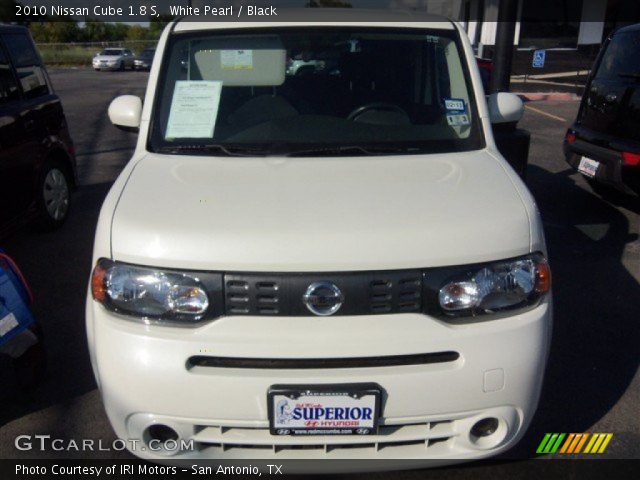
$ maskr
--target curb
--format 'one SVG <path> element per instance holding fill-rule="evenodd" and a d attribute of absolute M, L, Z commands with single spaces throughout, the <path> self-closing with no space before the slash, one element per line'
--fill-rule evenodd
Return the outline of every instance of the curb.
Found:
<path fill-rule="evenodd" d="M 520 97 L 523 102 L 544 101 L 577 101 L 582 98 L 573 93 L 565 92 L 537 92 L 525 93 L 513 92 Z"/>

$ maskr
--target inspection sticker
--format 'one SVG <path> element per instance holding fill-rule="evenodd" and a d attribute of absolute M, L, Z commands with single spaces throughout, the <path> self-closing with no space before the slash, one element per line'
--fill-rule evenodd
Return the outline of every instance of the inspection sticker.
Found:
<path fill-rule="evenodd" d="M 456 126 L 469 125 L 469 119 L 467 114 L 449 114 L 445 117 L 447 117 L 447 121 L 450 126 Z"/>
<path fill-rule="evenodd" d="M 453 126 L 458 126 L 469 125 L 470 122 L 464 99 L 454 98 L 445 98 L 443 99 L 446 112 L 446 116 L 448 125 Z"/>
<path fill-rule="evenodd" d="M 223 70 L 253 70 L 253 50 L 222 50 L 220 54 L 221 56 L 221 66 Z"/>
<path fill-rule="evenodd" d="M 449 112 L 463 113 L 466 111 L 464 99 L 450 98 L 445 98 L 444 101 L 445 109 Z"/>

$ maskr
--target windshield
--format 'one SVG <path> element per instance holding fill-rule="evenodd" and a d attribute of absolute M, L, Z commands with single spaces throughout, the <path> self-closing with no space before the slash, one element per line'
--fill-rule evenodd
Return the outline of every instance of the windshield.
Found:
<path fill-rule="evenodd" d="M 605 52 L 598 69 L 595 78 L 600 79 L 612 78 L 617 80 L 619 76 L 632 75 L 640 75 L 640 69 L 638 66 L 638 58 L 640 58 L 640 33 L 636 32 L 629 32 L 625 33 L 617 33 L 611 40 Z"/>
<path fill-rule="evenodd" d="M 123 51 L 118 49 L 104 49 L 100 54 L 100 55 L 109 56 L 117 56 L 122 55 Z"/>
<path fill-rule="evenodd" d="M 259 29 L 191 35 L 175 34 L 168 44 L 156 97 L 149 147 L 151 151 L 195 152 L 214 151 L 222 155 L 249 153 L 256 155 L 305 154 L 377 154 L 463 151 L 481 148 L 484 144 L 467 71 L 455 31 L 376 28 L 308 28 Z"/>

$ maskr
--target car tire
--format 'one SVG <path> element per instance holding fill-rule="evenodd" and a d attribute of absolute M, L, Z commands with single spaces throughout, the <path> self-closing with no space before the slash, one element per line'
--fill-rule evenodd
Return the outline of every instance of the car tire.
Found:
<path fill-rule="evenodd" d="M 124 71 L 125 69 L 125 65 L 123 61 L 121 61 L 119 65 L 118 71 Z"/>
<path fill-rule="evenodd" d="M 42 170 L 37 187 L 36 196 L 36 207 L 37 211 L 36 224 L 40 230 L 49 231 L 59 228 L 64 223 L 68 216 L 71 196 L 71 179 L 67 169 L 64 165 L 57 161 L 49 161 Z"/>

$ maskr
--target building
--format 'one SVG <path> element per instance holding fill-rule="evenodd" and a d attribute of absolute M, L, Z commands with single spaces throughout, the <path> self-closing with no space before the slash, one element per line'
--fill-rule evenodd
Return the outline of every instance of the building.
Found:
<path fill-rule="evenodd" d="M 515 43 L 519 49 L 582 49 L 601 44 L 608 34 L 619 27 L 640 22 L 640 0 L 513 0 L 518 2 L 518 22 L 516 26 Z M 460 0 L 458 19 L 464 23 L 474 45 L 492 46 L 495 41 L 496 24 L 499 0 Z"/>

